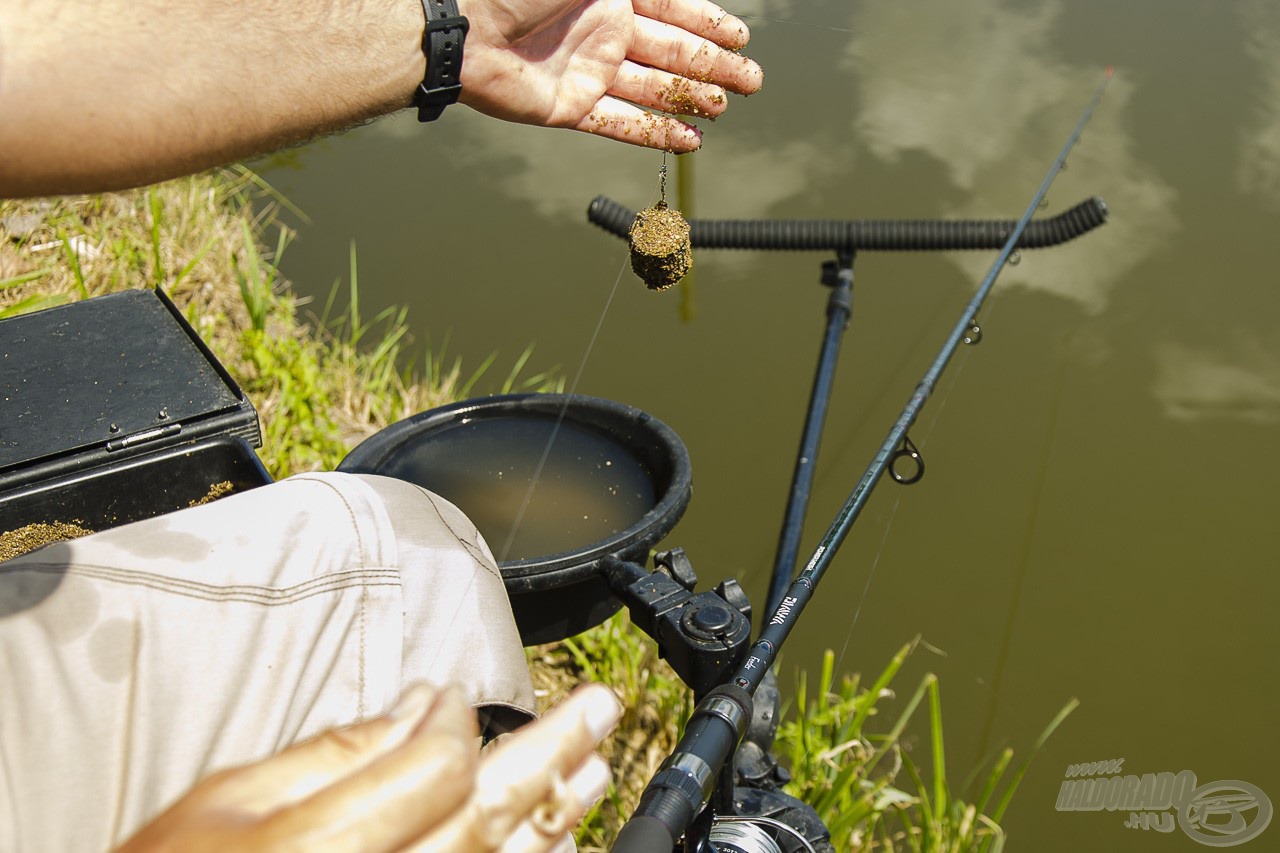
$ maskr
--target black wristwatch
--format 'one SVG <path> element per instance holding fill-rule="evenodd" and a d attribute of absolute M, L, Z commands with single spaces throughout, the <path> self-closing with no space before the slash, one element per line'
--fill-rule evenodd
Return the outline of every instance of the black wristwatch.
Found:
<path fill-rule="evenodd" d="M 422 0 L 426 23 L 421 46 L 427 61 L 426 73 L 414 96 L 413 104 L 418 108 L 419 122 L 433 121 L 441 115 L 445 107 L 457 101 L 461 91 L 460 72 L 462 64 L 464 40 L 469 28 L 469 20 L 459 15 L 456 0 Z"/>

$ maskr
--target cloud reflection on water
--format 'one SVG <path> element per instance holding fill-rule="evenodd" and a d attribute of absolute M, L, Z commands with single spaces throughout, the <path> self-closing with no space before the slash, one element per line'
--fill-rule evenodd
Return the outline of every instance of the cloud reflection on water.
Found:
<path fill-rule="evenodd" d="M 857 92 L 856 107 L 832 120 L 842 128 L 852 126 L 862 154 L 892 165 L 921 152 L 936 162 L 947 185 L 939 189 L 943 216 L 1012 217 L 1020 213 L 1099 79 L 1103 70 L 1064 59 L 1057 32 L 1068 7 L 1060 0 L 1033 3 L 866 0 L 846 10 L 836 6 L 809 7 L 786 0 L 745 0 L 736 6 L 761 36 L 816 15 L 852 31 L 834 74 L 846 75 Z M 1105 312 L 1117 288 L 1139 280 L 1134 271 L 1170 249 L 1180 228 L 1177 191 L 1151 166 L 1133 134 L 1130 107 L 1140 98 L 1139 77 L 1121 65 L 1076 151 L 1050 193 L 1049 215 L 1097 192 L 1114 211 L 1109 224 L 1075 243 L 1025 257 L 1022 264 L 1001 274 L 1001 287 L 1021 287 L 1058 296 L 1095 315 Z M 602 142 L 583 135 L 505 125 L 460 110 L 451 120 L 463 144 L 461 157 L 497 191 L 546 217 L 581 223 L 587 202 L 600 192 L 637 208 L 656 201 L 659 154 Z M 821 189 L 834 180 L 857 183 L 858 167 L 848 147 L 832 158 L 816 115 L 810 132 L 795 138 L 763 109 L 743 130 L 708 123 L 704 153 L 693 155 L 701 216 L 746 218 L 777 215 L 778 205 Z M 1243 335 L 1253 343 L 1202 341 L 1153 344 L 1156 379 L 1151 392 L 1168 418 L 1191 420 L 1214 416 L 1269 422 L 1280 420 L 1280 348 L 1272 338 Z M 1273 4 L 1258 0 L 1238 8 L 1250 36 L 1245 48 L 1258 69 L 1261 93 L 1252 123 L 1240 136 L 1239 189 L 1280 205 L 1280 16 Z M 990 255 L 955 252 L 949 259 L 975 283 L 988 270 Z M 407 115 L 377 125 L 378 133 L 418 137 L 422 129 Z M 747 253 L 717 253 L 717 263 L 732 268 L 750 263 Z"/>
<path fill-rule="evenodd" d="M 1272 0 L 1253 2 L 1240 7 L 1248 38 L 1245 47 L 1249 57 L 1257 63 L 1263 96 L 1254 107 L 1254 124 L 1242 133 L 1238 184 L 1242 193 L 1258 195 L 1274 206 L 1280 206 L 1280 10 Z"/>
<path fill-rule="evenodd" d="M 1213 418 L 1237 419 L 1264 424 L 1280 423 L 1280 358 L 1274 346 L 1268 347 L 1260 340 L 1248 338 L 1224 347 L 1193 347 L 1178 343 L 1160 345 L 1156 351 L 1157 376 L 1153 392 L 1167 417 L 1182 421 L 1195 421 Z"/>
<path fill-rule="evenodd" d="M 940 163 L 965 199 L 946 212 L 951 217 L 1020 215 L 1104 70 L 1077 66 L 1054 59 L 1054 26 L 1064 7 L 1058 2 L 1013 7 L 995 0 L 901 4 L 883 0 L 860 4 L 854 17 L 855 29 L 875 36 L 854 36 L 846 51 L 845 63 L 856 70 L 862 105 L 853 124 L 875 156 L 891 161 L 910 151 L 924 151 Z M 1020 268 L 1001 275 L 1001 287 L 1017 285 L 1069 298 L 1091 313 L 1105 310 L 1110 294 L 1136 266 L 1165 246 L 1178 227 L 1172 189 L 1137 157 L 1125 123 L 1126 109 L 1136 90 L 1121 68 L 1051 194 L 1051 213 L 1096 192 L 1104 197 L 1114 212 L 1109 224 L 1076 244 L 1053 249 L 1051 262 L 1037 263 L 1032 254 Z M 986 273 L 991 259 L 970 254 L 954 254 L 951 259 L 977 282 Z"/>

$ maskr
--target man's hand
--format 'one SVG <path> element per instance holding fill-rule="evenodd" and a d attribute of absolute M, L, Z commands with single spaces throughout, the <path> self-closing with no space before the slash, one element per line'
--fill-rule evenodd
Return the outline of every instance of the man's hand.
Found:
<path fill-rule="evenodd" d="M 566 832 L 604 792 L 609 769 L 592 751 L 617 721 L 620 708 L 609 689 L 591 684 L 580 689 L 542 718 L 481 755 L 478 751 L 475 717 L 456 690 L 436 691 L 421 685 L 410 689 L 389 715 L 344 729 L 332 730 L 259 763 L 212 775 L 136 835 L 117 853 L 296 850 L 303 849 L 320 853 L 398 851 L 541 853 L 568 844 Z"/>
<path fill-rule="evenodd" d="M 553 127 L 568 127 L 640 145 L 682 152 L 696 150 L 702 140 L 697 128 L 669 116 L 657 116 L 641 108 L 686 115 L 715 117 L 726 109 L 726 90 L 745 95 L 759 90 L 763 76 L 758 64 L 731 51 L 746 45 L 750 34 L 743 22 L 707 0 L 460 0 L 459 10 L 471 20 L 462 69 L 462 102 L 484 113 L 507 120 Z"/>

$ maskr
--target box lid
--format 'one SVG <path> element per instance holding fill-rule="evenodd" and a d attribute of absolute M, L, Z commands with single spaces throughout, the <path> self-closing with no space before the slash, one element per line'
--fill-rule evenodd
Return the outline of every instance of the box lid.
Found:
<path fill-rule="evenodd" d="M 117 456 L 131 448 L 213 432 L 232 432 L 260 445 L 256 411 L 163 292 L 138 290 L 110 294 L 0 321 L 0 480 L 13 480 L 15 470 L 55 464 L 54 460 L 80 456 Z"/>

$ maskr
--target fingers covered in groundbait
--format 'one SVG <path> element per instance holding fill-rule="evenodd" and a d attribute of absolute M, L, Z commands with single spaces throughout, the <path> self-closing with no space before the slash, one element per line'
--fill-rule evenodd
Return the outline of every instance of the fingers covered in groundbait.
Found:
<path fill-rule="evenodd" d="M 666 150 L 676 153 L 686 153 L 699 149 L 703 136 L 699 129 L 674 117 L 650 113 L 633 104 L 608 96 L 598 102 L 595 109 L 576 125 L 576 129 L 611 139 L 645 147 Z"/>
<path fill-rule="evenodd" d="M 723 113 L 727 105 L 725 89 L 717 85 L 693 80 L 627 61 L 621 66 L 609 93 L 621 99 L 641 106 L 676 114 L 714 118 Z"/>
<path fill-rule="evenodd" d="M 669 24 L 637 16 L 635 30 L 627 57 L 635 62 L 693 80 L 715 84 L 735 93 L 750 94 L 759 90 L 763 82 L 763 70 L 753 60 L 717 45 L 714 41 Z"/>

